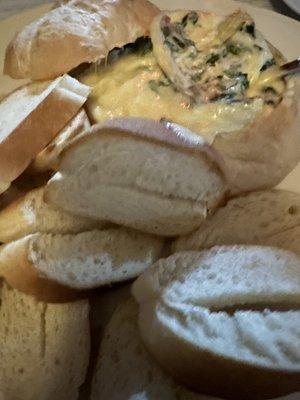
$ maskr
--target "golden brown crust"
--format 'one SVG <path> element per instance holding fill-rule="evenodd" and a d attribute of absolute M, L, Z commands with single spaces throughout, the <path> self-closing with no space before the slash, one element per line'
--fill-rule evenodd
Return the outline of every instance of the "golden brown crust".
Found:
<path fill-rule="evenodd" d="M 253 400 L 270 399 L 292 393 L 300 390 L 300 372 L 285 371 L 266 368 L 260 368 L 256 366 L 220 357 L 212 352 L 207 351 L 203 351 L 201 355 L 189 346 L 187 342 L 182 342 L 182 346 L 174 347 L 169 337 L 161 345 L 160 350 L 159 359 L 164 369 L 179 382 L 193 390 L 197 390 L 201 389 L 201 393 L 217 396 L 231 400 Z M 180 359 L 184 367 L 180 372 L 176 369 L 172 369 L 172 365 L 176 365 L 176 358 Z M 245 388 L 248 388 L 248 393 L 245 393 Z"/>
<path fill-rule="evenodd" d="M 6 280 L 10 286 L 24 293 L 35 296 L 39 301 L 56 302 L 64 302 L 73 300 L 81 296 L 80 292 L 71 289 L 49 280 L 41 277 L 32 263 L 28 259 L 28 249 L 33 236 L 28 236 L 20 240 L 7 245 L 3 245 L 0 249 L 0 276 Z"/>
<path fill-rule="evenodd" d="M 4 74 L 8 74 L 13 78 L 30 78 L 34 80 L 49 79 L 68 72 L 83 63 L 90 63 L 95 62 L 106 57 L 109 51 L 116 47 L 121 47 L 128 43 L 133 42 L 138 38 L 147 34 L 153 18 L 158 12 L 158 8 L 147 0 L 117 0 L 111 1 L 72 0 L 54 9 L 29 25 L 21 32 L 16 35 L 7 48 L 4 66 Z"/>
<path fill-rule="evenodd" d="M 220 155 L 224 160 L 223 166 L 232 187 L 231 192 L 235 194 L 256 190 L 262 190 L 272 188 L 281 182 L 285 177 L 298 163 L 300 156 L 300 134 L 297 121 L 297 101 L 295 80 L 291 79 L 287 84 L 287 88 L 282 101 L 275 109 L 258 117 L 253 123 L 241 131 L 221 134 L 216 137 L 212 146 Z"/>

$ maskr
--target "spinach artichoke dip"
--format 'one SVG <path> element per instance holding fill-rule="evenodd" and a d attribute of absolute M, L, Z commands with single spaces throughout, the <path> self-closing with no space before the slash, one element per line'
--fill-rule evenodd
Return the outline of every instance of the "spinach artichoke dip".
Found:
<path fill-rule="evenodd" d="M 88 107 L 94 122 L 99 122 L 116 117 L 142 117 L 175 122 L 201 134 L 207 141 L 213 141 L 216 134 L 240 130 L 252 122 L 262 113 L 269 113 L 281 102 L 286 83 L 279 75 L 281 58 L 269 45 L 262 35 L 256 28 L 255 23 L 247 13 L 238 11 L 226 17 L 220 17 L 215 14 L 191 11 L 175 11 L 168 15 L 162 14 L 152 23 L 151 38 L 140 38 L 134 44 L 130 44 L 121 49 L 114 49 L 105 61 L 98 65 L 93 65 L 80 76 L 81 81 L 93 88 Z"/>

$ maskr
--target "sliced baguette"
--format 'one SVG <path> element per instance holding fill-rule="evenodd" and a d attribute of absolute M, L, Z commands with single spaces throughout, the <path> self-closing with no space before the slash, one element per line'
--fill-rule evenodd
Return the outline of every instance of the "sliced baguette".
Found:
<path fill-rule="evenodd" d="M 97 366 L 95 370 L 92 388 L 91 400 L 107 399 L 112 400 L 211 400 L 214 398 L 192 392 L 177 384 L 165 373 L 147 351 L 142 342 L 138 329 L 138 308 L 135 302 L 131 299 L 120 306 L 115 312 L 104 333 L 104 337 L 102 341 Z"/>
<path fill-rule="evenodd" d="M 77 233 L 94 229 L 101 229 L 108 225 L 107 223 L 79 217 L 53 208 L 45 203 L 43 199 L 44 192 L 44 188 L 40 188 L 31 191 L 11 204 L 0 212 L 0 242 L 7 243 L 33 233 L 49 233 L 58 234 Z"/>
<path fill-rule="evenodd" d="M 109 51 L 116 47 L 121 47 L 128 43 L 133 42 L 139 37 L 147 35 L 152 19 L 158 12 L 158 8 L 146 0 L 117 0 L 113 1 L 97 0 L 72 0 L 52 10 L 26 27 L 16 35 L 7 48 L 4 66 L 4 74 L 8 74 L 13 78 L 30 78 L 34 80 L 51 79 L 68 72 L 83 63 L 91 63 L 106 58 Z"/>
<path fill-rule="evenodd" d="M 139 274 L 149 267 L 160 257 L 163 246 L 163 239 L 120 228 L 116 228 L 101 231 L 97 230 L 71 235 L 34 234 L 0 247 L 0 276 L 4 277 L 11 286 L 26 293 L 32 294 L 42 299 L 48 299 L 52 301 L 56 301 L 57 296 L 62 297 L 66 288 L 78 290 L 90 289 L 136 278 Z"/>
<path fill-rule="evenodd" d="M 223 246 L 202 252 L 186 252 L 178 253 L 153 265 L 133 284 L 133 294 L 140 304 L 139 315 L 139 325 L 141 334 L 148 349 L 165 369 L 177 380 L 198 391 L 228 399 L 238 399 L 251 400 L 276 397 L 300 390 L 300 258 L 293 253 L 275 248 L 254 246 Z"/>
<path fill-rule="evenodd" d="M 51 170 L 56 170 L 58 166 L 59 160 L 60 155 L 62 152 L 74 138 L 80 134 L 85 131 L 90 127 L 90 123 L 86 113 L 83 108 L 64 128 L 53 140 L 45 149 L 40 152 L 32 163 L 31 168 L 39 173 L 45 172 Z"/>
<path fill-rule="evenodd" d="M 269 245 L 284 248 L 300 254 L 300 194 L 281 190 L 271 190 L 273 191 L 256 192 L 230 200 L 225 206 L 218 209 L 214 215 L 209 218 L 202 224 L 200 229 L 189 235 L 179 238 L 175 243 L 173 247 L 173 251 L 192 250 L 200 250 L 218 245 L 243 244 Z"/>
<path fill-rule="evenodd" d="M 0 182 L 5 182 L 1 186 L 1 191 L 8 187 L 10 183 L 18 177 L 26 168 L 39 152 L 45 148 L 48 144 L 57 134 L 76 114 L 85 102 L 90 91 L 90 88 L 80 83 L 76 80 L 67 75 L 65 75 L 53 81 L 31 83 L 17 90 L 0 102 L 0 113 L 1 117 L 0 126 Z"/>
<path fill-rule="evenodd" d="M 212 151 L 199 136 L 178 126 L 171 128 L 155 121 L 132 118 L 121 118 L 112 120 L 92 128 L 91 134 L 84 136 L 72 144 L 63 155 L 59 170 L 46 187 L 45 196 L 46 201 L 75 214 L 97 219 L 102 219 L 150 233 L 167 236 L 173 236 L 190 232 L 200 226 L 208 213 L 222 201 L 226 191 L 225 180 Z"/>
<path fill-rule="evenodd" d="M 89 329 L 89 306 L 88 301 L 81 301 L 63 304 L 49 304 L 38 302 L 31 297 L 14 290 L 4 284 L 1 290 L 0 323 L 0 390 L 3 395 L 3 400 L 77 400 L 80 386 L 84 382 L 89 360 L 90 334 Z"/>

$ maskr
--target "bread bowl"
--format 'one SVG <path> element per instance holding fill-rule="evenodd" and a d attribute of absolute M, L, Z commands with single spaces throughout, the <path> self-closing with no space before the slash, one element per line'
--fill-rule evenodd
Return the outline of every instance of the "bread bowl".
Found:
<path fill-rule="evenodd" d="M 209 250 L 201 252 L 180 252 L 158 262 L 149 269 L 134 283 L 132 292 L 139 304 L 139 328 L 144 344 L 160 365 L 177 381 L 196 391 L 229 399 L 255 399 L 274 398 L 290 393 L 299 391 L 300 357 L 299 353 L 300 281 L 300 259 L 294 253 L 269 247 L 257 246 L 217 246 Z"/>
<path fill-rule="evenodd" d="M 5 72 L 14 77 L 29 77 L 36 79 L 56 76 L 63 72 L 67 72 L 83 63 L 94 63 L 86 73 L 75 72 L 76 76 L 94 88 L 88 103 L 88 111 L 94 122 L 102 122 L 115 117 L 146 117 L 158 121 L 162 119 L 182 125 L 198 133 L 210 143 L 223 159 L 232 194 L 274 187 L 298 164 L 300 149 L 300 138 L 295 121 L 297 112 L 296 95 L 296 85 L 294 79 L 278 78 L 279 66 L 284 63 L 284 58 L 259 32 L 251 16 L 243 11 L 239 10 L 225 17 L 206 12 L 182 10 L 158 13 L 158 9 L 149 2 L 118 1 L 108 6 L 102 2 L 73 0 L 62 4 L 18 34 L 7 49 Z M 56 64 L 45 63 L 55 52 Z M 118 21 L 118 31 L 110 21 Z M 34 44 L 30 47 L 26 46 L 26 41 Z"/>
<path fill-rule="evenodd" d="M 88 102 L 88 109 L 93 122 L 104 122 L 107 118 L 125 116 L 144 117 L 173 122 L 184 126 L 201 135 L 214 147 L 225 160 L 225 164 L 234 194 L 246 191 L 269 188 L 276 185 L 295 167 L 299 160 L 300 137 L 294 120 L 297 112 L 296 95 L 296 85 L 293 79 L 283 80 L 276 77 L 279 65 L 284 64 L 284 58 L 272 45 L 268 44 L 256 27 L 254 21 L 246 12 L 238 11 L 224 18 L 211 13 L 199 12 L 176 11 L 162 13 L 155 18 L 151 27 L 151 41 L 138 42 L 135 46 L 126 46 L 125 51 L 111 54 L 111 63 L 87 71 L 82 74 L 81 81 L 92 86 L 93 90 Z M 215 37 L 226 32 L 227 23 L 234 29 L 223 37 L 226 42 L 216 41 Z M 201 41 L 204 37 L 208 38 L 205 47 Z M 168 35 L 163 35 L 162 30 L 169 31 Z M 179 84 L 180 79 L 187 82 Z"/>

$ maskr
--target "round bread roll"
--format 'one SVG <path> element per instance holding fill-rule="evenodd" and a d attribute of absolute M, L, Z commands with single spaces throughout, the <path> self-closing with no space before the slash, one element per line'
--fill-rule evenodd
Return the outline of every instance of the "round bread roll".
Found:
<path fill-rule="evenodd" d="M 81 64 L 95 62 L 106 57 L 109 51 L 116 47 L 121 47 L 128 43 L 133 42 L 138 38 L 147 34 L 153 17 L 158 13 L 158 9 L 147 0 L 118 0 L 114 1 L 80 0 L 71 0 L 66 3 L 62 4 L 29 25 L 16 35 L 7 48 L 4 67 L 4 73 L 16 79 L 27 78 L 34 80 L 40 80 L 53 78 L 70 71 Z"/>
<path fill-rule="evenodd" d="M 240 399 L 251 400 L 276 397 L 300 390 L 300 258 L 290 252 L 269 247 L 249 246 L 224 246 L 201 252 L 183 252 L 159 261 L 144 273 L 133 285 L 133 293 L 140 306 L 139 311 L 139 329 L 146 347 L 163 367 L 178 381 L 200 392 L 229 399 Z"/>
<path fill-rule="evenodd" d="M 112 120 L 100 125 L 95 125 L 89 135 L 83 136 L 72 144 L 64 153 L 57 173 L 49 182 L 45 192 L 45 201 L 74 214 L 109 221 L 146 232 L 166 236 L 174 236 L 190 232 L 199 227 L 209 212 L 215 209 L 223 199 L 227 188 L 225 180 L 214 152 L 200 137 L 181 127 L 164 125 L 154 121 L 134 118 Z"/>
<path fill-rule="evenodd" d="M 200 250 L 218 245 L 249 244 L 273 246 L 283 248 L 294 252 L 300 255 L 300 194 L 281 190 L 273 190 L 269 191 L 256 192 L 243 196 L 232 199 L 223 207 L 219 208 L 216 213 L 207 219 L 198 230 L 189 235 L 181 237 L 174 243 L 173 248 L 174 252 L 186 250 Z"/>

